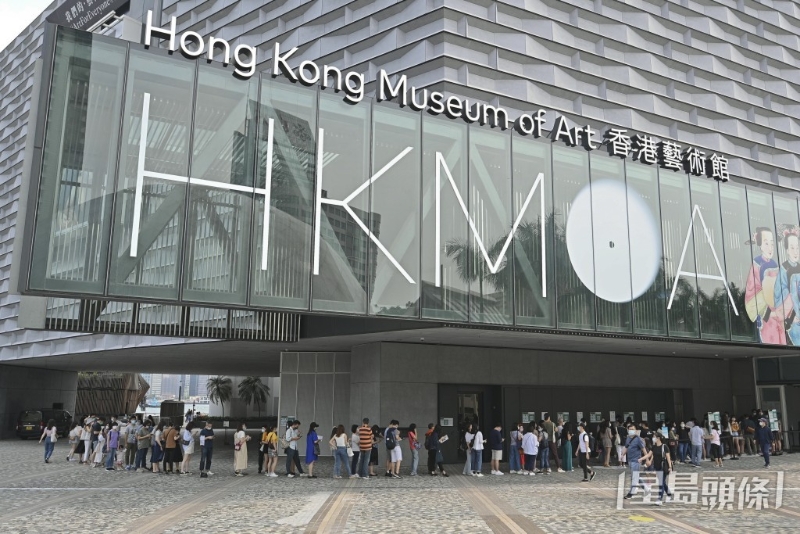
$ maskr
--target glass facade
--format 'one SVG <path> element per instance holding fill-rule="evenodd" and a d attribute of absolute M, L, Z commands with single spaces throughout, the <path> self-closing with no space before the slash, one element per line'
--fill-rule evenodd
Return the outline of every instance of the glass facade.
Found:
<path fill-rule="evenodd" d="M 583 148 L 368 101 L 350 105 L 334 92 L 308 89 L 263 75 L 242 81 L 223 68 L 60 27 L 57 34 L 27 290 L 32 293 L 85 294 L 150 301 L 221 303 L 236 308 L 266 308 L 687 338 L 800 345 L 800 217 L 796 194 L 665 170 Z"/>

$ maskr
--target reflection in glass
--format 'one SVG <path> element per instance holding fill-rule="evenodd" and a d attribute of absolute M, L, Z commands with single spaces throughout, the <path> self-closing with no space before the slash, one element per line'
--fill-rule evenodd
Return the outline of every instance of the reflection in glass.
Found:
<path fill-rule="evenodd" d="M 119 121 L 126 50 L 126 44 L 94 37 L 90 34 L 59 28 L 47 125 L 30 283 L 31 288 L 99 294 L 104 292 L 111 204 L 111 193 L 115 176 L 118 129 L 108 125 L 117 125 Z"/>
<path fill-rule="evenodd" d="M 470 321 L 498 324 L 512 324 L 512 296 L 513 262 L 507 261 L 511 256 L 510 246 L 506 245 L 512 223 L 510 206 L 511 200 L 510 135 L 471 126 L 469 134 L 469 213 L 478 232 L 466 242 L 448 242 L 445 251 L 462 267 L 465 261 L 469 262 L 466 279 L 470 284 Z M 479 238 L 483 244 L 483 251 L 480 247 Z"/>
<path fill-rule="evenodd" d="M 593 254 L 591 223 L 591 191 L 589 183 L 588 152 L 567 147 L 553 145 L 554 214 L 555 226 L 555 260 L 558 327 L 595 330 L 595 296 L 576 271 L 575 264 L 583 268 L 594 263 Z M 572 206 L 579 194 L 586 199 L 586 209 L 572 211 Z M 568 236 L 568 228 L 572 229 Z"/>
<path fill-rule="evenodd" d="M 469 236 L 467 219 L 458 203 L 452 186 L 448 178 L 448 172 L 461 196 L 466 202 L 467 184 L 467 126 L 459 122 L 425 115 L 422 120 L 423 134 L 423 187 L 422 208 L 423 212 L 422 233 L 422 318 L 468 321 L 468 282 L 466 274 L 467 262 L 459 263 L 458 258 L 449 256 L 446 252 L 447 243 L 466 243 Z M 435 190 L 437 167 L 437 154 L 441 154 L 447 169 L 443 165 L 439 167 L 440 210 L 439 225 L 440 237 L 439 266 L 436 261 L 436 227 Z M 438 269 L 439 284 L 435 283 Z"/>
<path fill-rule="evenodd" d="M 621 159 L 598 153 L 590 159 L 591 169 L 591 202 L 590 209 L 592 224 L 593 261 L 591 265 L 591 275 L 586 277 L 587 281 L 593 280 L 593 289 L 596 296 L 597 316 L 597 327 L 598 331 L 631 332 L 631 301 L 634 281 L 631 276 L 631 252 L 629 244 L 628 208 L 634 216 L 634 225 L 643 226 L 652 222 L 647 218 L 647 209 L 639 199 L 631 195 L 631 206 L 627 205 L 629 196 L 625 186 L 624 163 Z M 657 266 L 659 255 L 647 254 L 648 248 L 635 248 L 636 258 L 641 263 Z M 635 280 L 637 296 L 648 287 L 657 268 L 650 269 L 650 276 Z"/>
<path fill-rule="evenodd" d="M 555 326 L 554 304 L 555 300 L 555 279 L 553 246 L 554 230 L 552 192 L 551 150 L 549 141 L 514 136 L 512 140 L 513 192 L 513 217 L 516 221 L 532 189 L 536 186 L 515 234 L 513 245 L 515 307 L 516 325 Z M 544 256 L 545 264 L 542 263 L 542 237 L 545 244 Z M 536 184 L 539 173 L 543 174 L 543 180 Z M 542 200 L 544 200 L 544 213 L 542 213 Z"/>
<path fill-rule="evenodd" d="M 255 228 L 253 239 L 252 282 L 251 304 L 262 306 L 301 309 L 307 309 L 309 304 L 314 193 L 316 130 L 316 93 L 309 91 L 299 91 L 292 87 L 265 79 L 262 83 L 259 131 L 258 188 L 265 188 L 268 168 L 271 172 L 269 187 L 270 208 L 268 224 L 267 255 L 264 257 L 264 195 L 256 195 Z M 267 162 L 269 151 L 269 120 L 273 120 L 272 160 Z"/>
<path fill-rule="evenodd" d="M 776 245 L 779 264 L 779 272 L 775 289 L 775 295 L 776 309 L 783 322 L 787 344 L 800 346 L 800 278 L 800 229 L 798 222 L 797 201 L 794 196 L 787 194 L 774 193 L 773 197 L 777 236 Z"/>
<path fill-rule="evenodd" d="M 717 182 L 704 177 L 690 176 L 690 188 L 693 207 L 692 211 L 697 273 L 698 303 L 701 337 L 705 339 L 730 339 L 730 331 L 728 311 L 729 299 L 724 268 L 720 211 L 719 187 Z"/>
<path fill-rule="evenodd" d="M 756 341 L 756 330 L 745 309 L 745 291 L 748 274 L 753 264 L 750 245 L 748 243 L 751 234 L 747 217 L 748 210 L 745 187 L 733 182 L 728 182 L 719 188 L 724 242 L 725 267 L 728 284 L 735 306 L 728 301 L 732 340 L 751 342 Z"/>
<path fill-rule="evenodd" d="M 779 264 L 776 255 L 776 237 L 772 199 L 772 195 L 768 192 L 758 191 L 753 188 L 747 188 L 747 194 L 751 237 L 748 242 L 752 247 L 753 262 L 748 275 L 745 296 L 745 305 L 748 316 L 757 326 L 760 342 L 779 345 L 786 344 L 782 314 L 780 308 L 780 298 L 776 304 L 775 292 L 779 271 Z"/>
<path fill-rule="evenodd" d="M 662 235 L 664 246 L 664 262 L 666 289 L 668 293 L 667 314 L 669 335 L 680 337 L 699 337 L 699 331 L 697 309 L 697 287 L 694 239 L 689 227 L 692 213 L 688 180 L 688 175 L 679 173 L 669 173 L 663 171 L 659 173 L 662 221 Z"/>
<path fill-rule="evenodd" d="M 372 176 L 386 169 L 371 186 L 373 221 L 381 220 L 379 228 L 373 228 L 373 232 L 391 256 L 382 251 L 377 252 L 374 284 L 371 289 L 370 312 L 377 315 L 406 316 L 417 317 L 419 313 L 419 274 L 420 248 L 419 235 L 420 203 L 420 114 L 376 106 L 373 111 Z"/>
<path fill-rule="evenodd" d="M 191 169 L 191 178 L 219 183 L 217 187 L 190 183 L 190 198 L 183 296 L 185 300 L 245 304 L 250 240 L 250 225 L 253 197 L 253 162 L 255 144 L 254 105 L 257 94 L 257 84 L 234 79 L 227 71 L 201 65 L 198 75 Z M 238 190 L 229 189 L 231 185 L 238 186 Z"/>
<path fill-rule="evenodd" d="M 660 212 L 657 168 L 632 163 L 625 166 L 626 174 L 628 220 L 639 220 L 638 224 L 629 224 L 630 249 L 633 257 L 642 257 L 642 261 L 631 261 L 631 279 L 637 281 L 637 288 L 632 305 L 634 332 L 653 335 L 663 335 L 667 334 L 666 321 L 666 309 L 667 301 L 664 288 L 663 250 L 660 226 Z M 650 280 L 650 284 L 646 287 L 646 280 Z"/>
<path fill-rule="evenodd" d="M 324 130 L 324 138 L 317 141 L 323 144 L 322 169 L 317 170 L 321 198 L 342 201 L 357 191 L 356 196 L 347 203 L 352 214 L 343 206 L 323 203 L 319 219 L 320 227 L 316 229 L 321 235 L 319 251 L 319 274 L 312 278 L 312 309 L 366 314 L 367 289 L 374 281 L 378 248 L 369 246 L 370 239 L 363 227 L 370 228 L 375 234 L 380 235 L 380 214 L 371 214 L 369 207 L 369 186 L 358 192 L 358 188 L 369 182 L 370 106 L 349 106 L 337 96 L 320 93 L 319 128 Z"/>
<path fill-rule="evenodd" d="M 174 60 L 143 51 L 131 50 L 128 71 L 120 165 L 115 214 L 109 293 L 116 295 L 154 298 L 177 299 L 179 267 L 189 160 L 189 146 L 192 112 L 195 63 Z M 149 106 L 145 147 L 140 146 L 144 110 Z M 139 150 L 145 148 L 142 174 L 139 168 Z M 174 179 L 159 178 L 152 173 L 168 175 Z"/>

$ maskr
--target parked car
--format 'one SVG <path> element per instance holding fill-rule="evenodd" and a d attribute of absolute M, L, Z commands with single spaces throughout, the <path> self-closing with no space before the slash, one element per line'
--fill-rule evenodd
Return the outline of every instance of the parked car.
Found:
<path fill-rule="evenodd" d="M 63 437 L 68 435 L 73 418 L 71 413 L 65 410 L 44 409 L 40 410 L 29 410 L 20 412 L 17 420 L 16 431 L 17 436 L 22 439 L 26 439 L 30 437 L 39 438 L 43 431 L 45 424 L 51 419 L 55 420 L 58 434 Z"/>

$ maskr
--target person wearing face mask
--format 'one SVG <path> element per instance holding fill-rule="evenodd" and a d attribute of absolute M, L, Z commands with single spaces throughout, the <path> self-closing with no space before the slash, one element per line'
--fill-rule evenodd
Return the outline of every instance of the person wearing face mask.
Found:
<path fill-rule="evenodd" d="M 519 449 L 523 433 L 522 430 L 523 426 L 519 423 L 515 423 L 510 432 L 510 443 L 509 462 L 510 474 L 521 474 L 522 469 L 520 464 Z"/>
<path fill-rule="evenodd" d="M 758 442 L 759 446 L 764 458 L 765 463 L 764 468 L 770 468 L 770 450 L 772 438 L 772 432 L 768 424 L 768 420 L 762 417 L 759 421 L 759 426 L 756 431 L 756 439 Z"/>
<path fill-rule="evenodd" d="M 262 471 L 266 470 L 264 466 L 265 459 L 267 451 L 268 443 L 267 444 L 268 431 L 265 425 L 261 427 L 261 435 L 258 453 L 258 474 L 262 474 Z"/>
<path fill-rule="evenodd" d="M 689 432 L 689 428 L 685 422 L 681 422 L 678 432 L 678 451 L 677 458 L 682 463 L 687 463 L 687 456 L 689 452 L 691 443 Z"/>
<path fill-rule="evenodd" d="M 247 443 L 251 438 L 246 435 L 246 426 L 244 423 L 240 423 L 234 436 L 234 468 L 236 476 L 243 476 L 242 471 L 246 470 L 248 461 L 247 454 Z"/>
<path fill-rule="evenodd" d="M 642 485 L 639 477 L 643 459 L 643 455 L 646 448 L 644 440 L 637 434 L 635 425 L 631 424 L 628 427 L 626 442 L 622 453 L 626 456 L 631 472 L 631 485 L 630 489 L 624 498 L 629 499 L 635 494 Z"/>
<path fill-rule="evenodd" d="M 659 493 L 658 498 L 655 504 L 661 507 L 665 492 L 668 500 L 673 496 L 667 484 L 668 480 L 668 476 L 672 468 L 672 459 L 668 448 L 663 437 L 660 432 L 656 432 L 652 438 L 653 446 L 642 458 L 643 462 L 651 461 L 656 475 L 659 486 Z"/>

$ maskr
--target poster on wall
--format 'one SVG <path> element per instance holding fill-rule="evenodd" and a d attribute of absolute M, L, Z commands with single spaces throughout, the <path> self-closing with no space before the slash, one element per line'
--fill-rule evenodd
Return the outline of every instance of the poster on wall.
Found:
<path fill-rule="evenodd" d="M 452 418 L 440 418 L 440 426 L 445 427 L 452 427 L 454 419 Z"/>
<path fill-rule="evenodd" d="M 624 422 L 633 421 L 634 419 L 634 412 L 624 412 L 623 416 Z"/>
<path fill-rule="evenodd" d="M 778 413 L 776 409 L 768 410 L 769 423 L 771 430 L 778 430 L 779 426 L 779 422 Z"/>
<path fill-rule="evenodd" d="M 641 421 L 646 422 L 648 421 L 648 414 L 646 411 L 642 411 L 641 414 Z"/>
<path fill-rule="evenodd" d="M 558 414 L 558 418 L 562 420 L 566 423 L 570 422 L 570 416 L 569 412 L 557 412 Z"/>
<path fill-rule="evenodd" d="M 522 415 L 522 419 L 521 419 L 523 424 L 528 424 L 532 421 L 530 421 L 530 416 L 528 412 L 523 412 Z"/>
<path fill-rule="evenodd" d="M 616 412 L 614 411 L 610 411 L 609 414 L 609 421 L 614 421 L 616 418 Z"/>
<path fill-rule="evenodd" d="M 576 420 L 579 421 L 583 420 L 584 417 L 583 412 L 576 412 Z"/>
<path fill-rule="evenodd" d="M 602 418 L 601 412 L 590 412 L 590 422 L 593 423 L 600 423 Z"/>
<path fill-rule="evenodd" d="M 663 412 L 656 412 L 655 415 L 655 420 L 656 422 L 665 423 L 666 421 L 666 417 L 665 412 L 661 411 Z"/>
<path fill-rule="evenodd" d="M 712 421 L 717 423 L 719 425 L 721 421 L 720 414 L 720 412 L 708 412 L 707 415 L 709 426 Z"/>

